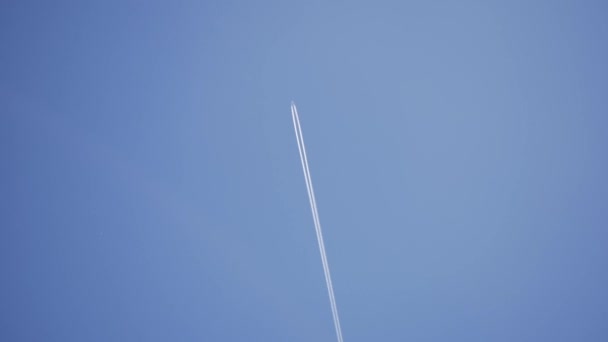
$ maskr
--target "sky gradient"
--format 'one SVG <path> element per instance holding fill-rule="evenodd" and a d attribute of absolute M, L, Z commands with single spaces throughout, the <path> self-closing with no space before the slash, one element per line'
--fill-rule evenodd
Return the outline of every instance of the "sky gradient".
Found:
<path fill-rule="evenodd" d="M 345 341 L 607 341 L 608 337 L 608 42 L 608 5 L 601 1 L 470 1 L 448 2 L 408 1 L 202 1 L 198 2 L 118 1 L 4 1 L 0 6 L 0 189 L 0 341 L 335 341 L 331 312 L 291 120 L 290 101 L 296 101 L 300 117 Z"/>

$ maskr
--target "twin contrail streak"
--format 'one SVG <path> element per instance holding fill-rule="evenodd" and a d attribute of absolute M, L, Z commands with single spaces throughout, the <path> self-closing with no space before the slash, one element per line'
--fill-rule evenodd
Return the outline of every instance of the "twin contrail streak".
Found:
<path fill-rule="evenodd" d="M 315 197 L 310 174 L 303 137 L 298 114 L 295 104 L 292 101 L 291 108 L 293 123 L 303 170 L 309 199 L 316 233 L 321 256 L 330 303 L 338 342 L 343 342 L 342 334 L 338 314 L 336 302 L 331 279 L 321 228 Z"/>

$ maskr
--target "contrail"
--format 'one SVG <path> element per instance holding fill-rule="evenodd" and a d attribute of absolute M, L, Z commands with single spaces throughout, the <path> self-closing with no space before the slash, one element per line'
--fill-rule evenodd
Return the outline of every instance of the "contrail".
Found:
<path fill-rule="evenodd" d="M 308 194 L 319 247 L 326 281 L 335 329 L 338 342 L 343 342 L 342 334 L 339 319 L 336 302 L 331 279 L 321 228 L 315 197 L 310 174 L 302 132 L 296 107 L 294 102 L 292 100 L 291 107 L 292 117 L 301 161 L 305 179 Z"/>
<path fill-rule="evenodd" d="M 292 103 L 292 117 L 294 121 L 294 127 L 295 131 L 306 183 L 314 222 L 324 270 L 326 283 L 328 290 L 334 323 L 336 330 L 337 337 L 339 342 L 343 341 L 342 336 L 334 293 L 329 270 L 321 229 L 317 207 L 311 180 L 310 171 L 308 165 L 307 158 L 301 127 L 299 122 L 299 118 L 295 104 Z"/>
<path fill-rule="evenodd" d="M 303 141 L 303 137 L 295 104 L 292 104 L 292 117 L 294 120 L 294 127 L 296 132 L 296 136 L 305 178 L 314 223 L 320 250 L 322 262 L 324 270 L 326 283 L 328 289 L 334 322 L 337 327 L 336 330 L 339 337 L 339 341 L 341 341 L 341 330 L 339 327 L 339 321 L 337 313 L 337 307 L 335 303 L 335 298 L 326 255 L 321 230 L 317 207 L 311 180 L 310 172 L 308 166 L 307 157 Z"/>

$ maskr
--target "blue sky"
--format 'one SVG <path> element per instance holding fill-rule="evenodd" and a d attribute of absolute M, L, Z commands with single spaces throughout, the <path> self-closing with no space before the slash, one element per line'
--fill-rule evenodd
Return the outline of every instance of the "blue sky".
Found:
<path fill-rule="evenodd" d="M 345 341 L 606 341 L 608 337 L 608 153 L 608 8 L 602 1 L 520 1 L 500 2 L 350 1 L 63 2 L 4 1 L 0 8 L 0 150 L 2 154 L 0 222 L 0 341 L 335 341 L 331 314 L 289 110 L 290 101 L 296 101 L 302 123 Z"/>

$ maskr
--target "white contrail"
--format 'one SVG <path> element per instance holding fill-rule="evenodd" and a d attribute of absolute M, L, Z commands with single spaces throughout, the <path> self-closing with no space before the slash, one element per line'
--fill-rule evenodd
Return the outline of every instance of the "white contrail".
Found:
<path fill-rule="evenodd" d="M 312 184 L 310 171 L 308 165 L 307 157 L 298 113 L 294 103 L 293 106 L 293 114 L 295 114 L 295 121 L 297 124 L 297 132 L 296 134 L 299 139 L 298 143 L 301 150 L 301 156 L 309 198 L 311 204 L 311 208 L 321 255 L 325 276 L 327 286 L 330 299 L 331 307 L 337 335 L 340 342 L 342 341 L 341 331 L 335 298 L 326 254 L 321 229 L 319 216 Z"/>
<path fill-rule="evenodd" d="M 338 342 L 343 342 L 342 334 L 339 319 L 336 302 L 331 279 L 321 228 L 316 202 L 310 174 L 302 132 L 296 107 L 292 101 L 291 105 L 291 109 L 294 128 L 305 179 L 308 194 L 319 247 L 329 296 L 333 319 L 337 336 Z"/>
<path fill-rule="evenodd" d="M 326 255 L 321 230 L 317 207 L 311 180 L 310 172 L 308 166 L 307 157 L 304 144 L 303 143 L 303 137 L 295 104 L 292 104 L 292 117 L 294 120 L 294 127 L 295 131 L 306 183 L 314 223 L 320 250 L 323 267 L 325 276 L 326 284 L 328 288 L 333 318 L 336 326 L 337 335 L 341 336 L 341 329 L 339 329 L 339 322 L 333 289 Z M 341 337 L 338 338 L 341 342 Z"/>
<path fill-rule="evenodd" d="M 307 158 L 299 118 L 295 104 L 292 103 L 292 117 L 294 121 L 294 127 L 298 144 L 302 164 L 310 203 L 318 241 L 324 270 L 326 283 L 328 290 L 332 312 L 334 322 L 338 339 L 339 342 L 342 342 L 342 336 L 334 293 L 329 270 L 321 229 L 316 202 L 312 185 L 310 173 L 308 166 Z"/>

